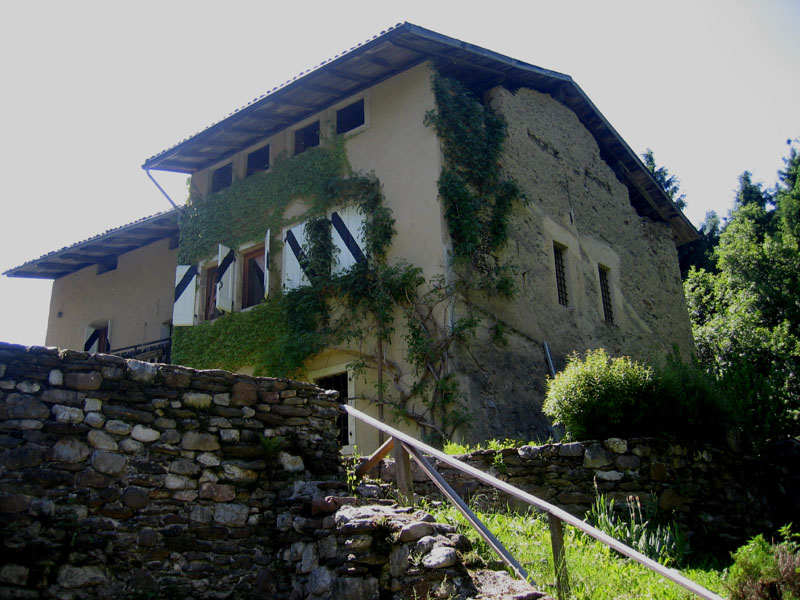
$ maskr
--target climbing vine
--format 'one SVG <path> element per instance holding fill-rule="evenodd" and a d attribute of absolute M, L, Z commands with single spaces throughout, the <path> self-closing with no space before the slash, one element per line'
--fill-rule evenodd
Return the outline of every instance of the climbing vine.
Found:
<path fill-rule="evenodd" d="M 522 197 L 515 183 L 502 178 L 499 162 L 506 134 L 506 121 L 485 107 L 462 84 L 434 73 L 432 82 L 437 108 L 424 116 L 426 125 L 433 127 L 441 141 L 445 162 L 438 184 L 452 241 L 453 277 L 438 276 L 425 283 L 420 268 L 402 261 L 388 262 L 387 253 L 396 229 L 391 210 L 385 206 L 378 178 L 352 173 L 341 137 L 328 146 L 310 149 L 295 157 L 281 156 L 267 173 L 251 176 L 214 195 L 191 199 L 181 219 L 180 263 L 195 263 L 215 253 L 218 242 L 234 248 L 260 238 L 268 228 L 276 233 L 289 224 L 283 216 L 291 201 L 302 198 L 306 211 L 291 221 L 307 220 L 305 251 L 311 285 L 272 296 L 253 308 L 192 327 L 175 328 L 174 357 L 177 362 L 200 368 L 237 369 L 250 364 L 258 375 L 297 376 L 306 361 L 325 348 L 341 344 L 358 349 L 361 358 L 353 362 L 354 369 L 371 367 L 379 373 L 375 396 L 367 399 L 392 408 L 396 417 L 418 422 L 430 441 L 441 443 L 469 419 L 452 365 L 453 346 L 470 342 L 482 319 L 471 314 L 451 319 L 457 297 L 466 298 L 473 290 L 510 299 L 514 293 L 513 268 L 498 257 L 508 238 L 508 222 L 513 203 Z M 364 260 L 343 271 L 331 268 L 338 263 L 326 211 L 341 205 L 356 206 L 363 217 Z M 388 357 L 384 349 L 392 341 L 398 315 L 403 317 L 403 338 L 406 344 L 406 360 L 414 374 L 405 373 L 402 365 Z M 501 325 L 491 331 L 498 344 L 504 340 Z"/>

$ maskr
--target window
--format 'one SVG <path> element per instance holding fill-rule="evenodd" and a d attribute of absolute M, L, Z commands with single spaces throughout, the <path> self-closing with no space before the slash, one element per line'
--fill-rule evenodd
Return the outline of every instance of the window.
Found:
<path fill-rule="evenodd" d="M 341 109 L 336 112 L 336 130 L 337 134 L 341 134 L 359 127 L 365 123 L 364 112 L 364 100 L 363 98 Z"/>
<path fill-rule="evenodd" d="M 605 323 L 613 323 L 613 313 L 608 275 L 608 269 L 599 264 L 599 277 L 602 302 Z"/>
<path fill-rule="evenodd" d="M 283 289 L 290 290 L 303 286 L 310 285 L 310 281 L 308 276 L 309 262 L 303 248 L 306 243 L 305 221 L 286 230 L 284 237 L 283 262 Z"/>
<path fill-rule="evenodd" d="M 221 314 L 217 307 L 217 294 L 218 272 L 218 267 L 214 266 L 205 269 L 205 293 L 204 316 L 204 320 L 212 320 L 216 318 Z"/>
<path fill-rule="evenodd" d="M 83 350 L 92 353 L 105 353 L 109 352 L 111 348 L 110 331 L 111 321 L 100 321 L 85 328 L 85 338 Z"/>
<path fill-rule="evenodd" d="M 215 170 L 212 175 L 211 192 L 213 193 L 218 192 L 230 186 L 232 182 L 232 162 Z"/>
<path fill-rule="evenodd" d="M 250 176 L 256 173 L 268 170 L 270 163 L 270 146 L 267 145 L 250 153 L 247 158 L 247 169 L 246 176 Z"/>
<path fill-rule="evenodd" d="M 568 306 L 568 295 L 565 264 L 565 255 L 566 247 L 560 245 L 554 242 L 553 246 L 554 252 L 555 271 L 557 288 L 558 302 L 564 306 Z"/>
<path fill-rule="evenodd" d="M 265 294 L 265 251 L 263 247 L 243 255 L 242 291 L 241 308 L 244 309 L 260 303 L 264 300 Z"/>
<path fill-rule="evenodd" d="M 333 243 L 338 249 L 337 262 L 333 270 L 333 275 L 341 273 L 356 263 L 367 262 L 364 253 L 363 224 L 364 218 L 356 206 L 350 206 L 331 212 L 332 236 Z"/>
<path fill-rule="evenodd" d="M 335 390 L 339 392 L 338 402 L 341 404 L 349 404 L 348 383 L 348 372 L 342 372 L 332 375 L 317 379 L 315 384 L 324 389 L 331 390 Z M 355 433 L 354 420 L 347 413 L 341 412 L 337 419 L 339 444 L 343 447 L 355 444 Z"/>
<path fill-rule="evenodd" d="M 305 127 L 299 129 L 295 131 L 295 139 L 294 154 L 297 155 L 309 148 L 319 146 L 320 142 L 320 121 L 315 121 L 315 122 Z"/>

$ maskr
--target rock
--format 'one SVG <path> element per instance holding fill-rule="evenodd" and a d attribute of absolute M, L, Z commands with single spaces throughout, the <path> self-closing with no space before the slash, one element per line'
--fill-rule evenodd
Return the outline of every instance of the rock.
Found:
<path fill-rule="evenodd" d="M 447 546 L 441 546 L 433 548 L 430 553 L 424 557 L 422 563 L 424 567 L 431 569 L 440 569 L 452 566 L 459 563 L 458 555 L 455 549 Z"/>
<path fill-rule="evenodd" d="M 212 483 L 206 483 L 201 485 L 199 495 L 201 499 L 206 499 L 218 502 L 224 502 L 235 499 L 236 495 L 232 486 Z"/>
<path fill-rule="evenodd" d="M 84 423 L 94 428 L 100 428 L 104 425 L 105 421 L 105 417 L 102 413 L 96 412 L 91 412 L 86 415 L 84 419 Z"/>
<path fill-rule="evenodd" d="M 121 499 L 122 504 L 131 509 L 139 509 L 147 507 L 149 500 L 148 494 L 144 489 L 133 487 L 129 487 L 124 490 Z"/>
<path fill-rule="evenodd" d="M 46 452 L 45 448 L 34 446 L 23 446 L 23 447 L 7 450 L 0 455 L 0 464 L 9 469 L 15 470 L 40 466 L 39 465 L 43 462 Z"/>
<path fill-rule="evenodd" d="M 175 429 L 177 426 L 177 422 L 173 419 L 162 417 L 160 417 L 155 419 L 154 426 L 162 430 Z"/>
<path fill-rule="evenodd" d="M 389 558 L 389 569 L 391 577 L 399 577 L 407 571 L 409 566 L 409 560 L 410 550 L 408 545 L 401 545 L 392 547 Z"/>
<path fill-rule="evenodd" d="M 60 370 L 54 369 L 49 372 L 48 377 L 48 383 L 53 386 L 59 386 L 63 385 L 63 374 Z"/>
<path fill-rule="evenodd" d="M 29 572 L 28 568 L 20 565 L 12 564 L 4 564 L 0 569 L 0 582 L 21 586 L 26 585 Z"/>
<path fill-rule="evenodd" d="M 226 478 L 236 482 L 250 482 L 255 481 L 258 477 L 258 473 L 252 470 L 244 468 L 234 464 L 223 464 L 223 470 Z"/>
<path fill-rule="evenodd" d="M 200 433 L 191 431 L 184 434 L 181 441 L 181 447 L 188 450 L 212 451 L 219 450 L 220 446 L 218 440 L 214 435 L 206 433 Z"/>
<path fill-rule="evenodd" d="M 577 457 L 582 456 L 584 450 L 583 445 L 579 442 L 572 443 L 564 443 L 559 446 L 559 456 L 566 457 Z"/>
<path fill-rule="evenodd" d="M 102 400 L 95 398 L 86 398 L 84 401 L 84 405 L 83 407 L 84 411 L 89 412 L 96 412 L 102 410 Z"/>
<path fill-rule="evenodd" d="M 155 378 L 158 369 L 156 365 L 149 363 L 132 359 L 128 359 L 126 362 L 130 379 L 134 381 L 148 383 L 153 382 Z"/>
<path fill-rule="evenodd" d="M 133 409 L 125 406 L 105 404 L 104 413 L 106 416 L 116 420 L 117 419 L 127 422 L 133 422 L 151 424 L 155 419 L 153 415 L 149 411 Z"/>
<path fill-rule="evenodd" d="M 50 411 L 47 405 L 34 397 L 22 394 L 13 393 L 8 396 L 6 403 L 9 419 L 47 419 L 50 415 Z"/>
<path fill-rule="evenodd" d="M 144 446 L 141 442 L 128 438 L 121 441 L 119 447 L 124 453 L 134 455 L 138 455 L 144 453 Z"/>
<path fill-rule="evenodd" d="M 338 546 L 336 536 L 334 535 L 328 535 L 317 542 L 319 557 L 325 560 L 329 560 L 337 557 L 337 550 Z"/>
<path fill-rule="evenodd" d="M 211 522 L 215 513 L 210 508 L 203 506 L 198 506 L 193 508 L 189 516 L 190 520 L 198 523 L 207 524 Z"/>
<path fill-rule="evenodd" d="M 318 556 L 316 550 L 315 545 L 311 544 L 307 544 L 304 548 L 302 554 L 299 565 L 297 567 L 297 573 L 311 573 L 318 565 Z"/>
<path fill-rule="evenodd" d="M 92 455 L 91 460 L 92 466 L 99 472 L 109 475 L 121 475 L 127 466 L 127 460 L 125 456 L 118 454 L 101 450 L 96 450 Z"/>
<path fill-rule="evenodd" d="M 214 522 L 224 526 L 235 527 L 244 527 L 249 511 L 248 507 L 240 504 L 231 503 L 217 504 L 214 510 Z"/>
<path fill-rule="evenodd" d="M 72 438 L 62 438 L 56 442 L 54 446 L 50 448 L 46 455 L 47 460 L 68 463 L 75 463 L 84 461 L 90 455 L 91 451 L 88 446 L 77 440 Z"/>
<path fill-rule="evenodd" d="M 628 444 L 625 440 L 618 438 L 610 438 L 604 441 L 604 446 L 610 451 L 618 454 L 622 454 L 626 452 Z"/>
<path fill-rule="evenodd" d="M 256 385 L 248 382 L 240 381 L 233 385 L 231 392 L 231 406 L 248 406 L 256 403 L 258 396 L 258 389 Z"/>
<path fill-rule="evenodd" d="M 196 481 L 184 476 L 170 473 L 165 477 L 164 484 L 164 488 L 171 490 L 178 490 L 193 489 L 197 487 Z"/>
<path fill-rule="evenodd" d="M 200 471 L 200 467 L 193 461 L 184 458 L 180 458 L 171 462 L 169 468 L 169 472 L 181 475 L 192 475 L 196 474 Z"/>
<path fill-rule="evenodd" d="M 48 498 L 42 498 L 31 501 L 28 511 L 31 516 L 51 518 L 55 515 L 56 508 L 54 502 Z"/>
<path fill-rule="evenodd" d="M 599 471 L 595 471 L 595 477 L 600 480 L 609 481 L 618 481 L 624 478 L 624 473 L 617 471 Z"/>
<path fill-rule="evenodd" d="M 161 433 L 157 430 L 146 427 L 140 424 L 136 424 L 131 431 L 131 436 L 136 440 L 145 443 L 157 441 L 161 437 Z"/>
<path fill-rule="evenodd" d="M 100 389 L 102 382 L 102 375 L 96 371 L 88 373 L 67 373 L 65 377 L 65 386 L 77 390 L 85 390 L 92 391 Z"/>
<path fill-rule="evenodd" d="M 105 425 L 105 430 L 112 434 L 121 435 L 128 435 L 132 429 L 132 426 L 125 422 L 120 420 L 108 420 Z"/>
<path fill-rule="evenodd" d="M 78 392 L 60 389 L 45 389 L 41 394 L 39 398 L 45 402 L 73 406 L 81 406 L 84 395 L 78 393 Z"/>
<path fill-rule="evenodd" d="M 144 547 L 153 547 L 157 545 L 158 539 L 158 533 L 152 529 L 146 528 L 140 530 L 137 539 L 137 545 Z"/>
<path fill-rule="evenodd" d="M 413 522 L 402 527 L 398 535 L 398 540 L 401 542 L 409 542 L 418 540 L 433 533 L 433 528 L 430 523 L 424 522 Z"/>
<path fill-rule="evenodd" d="M 30 498 L 21 494 L 9 494 L 5 495 L 0 495 L 0 513 L 19 513 L 27 511 L 31 502 Z"/>
<path fill-rule="evenodd" d="M 74 424 L 81 423 L 85 417 L 83 411 L 79 408 L 60 405 L 55 405 L 52 410 L 55 420 L 60 423 L 69 423 Z"/>
<path fill-rule="evenodd" d="M 584 468 L 596 468 L 613 464 L 614 460 L 613 456 L 599 444 L 590 444 L 585 450 L 583 464 Z"/>
<path fill-rule="evenodd" d="M 197 409 L 205 409 L 211 406 L 212 399 L 211 395 L 199 392 L 185 392 L 182 397 L 183 403 L 186 406 Z"/>
<path fill-rule="evenodd" d="M 349 538 L 347 538 L 344 544 L 345 548 L 349 550 L 358 550 L 365 549 L 371 547 L 373 540 L 372 536 L 367 534 L 362 534 L 360 535 L 355 535 Z"/>
<path fill-rule="evenodd" d="M 279 452 L 279 461 L 284 470 L 291 472 L 300 472 L 306 469 L 305 468 L 303 460 L 301 457 L 289 454 L 285 452 Z"/>
<path fill-rule="evenodd" d="M 334 581 L 332 596 L 338 600 L 378 600 L 380 592 L 378 579 L 371 577 L 364 578 L 338 577 Z"/>
<path fill-rule="evenodd" d="M 639 468 L 641 462 L 639 456 L 629 455 L 624 455 L 616 457 L 615 464 L 619 469 L 627 470 Z"/>
<path fill-rule="evenodd" d="M 211 466 L 218 466 L 220 463 L 220 459 L 215 455 L 211 453 L 204 452 L 197 456 L 197 461 L 204 466 L 210 467 Z"/>
<path fill-rule="evenodd" d="M 81 486 L 96 488 L 104 488 L 109 486 L 111 481 L 108 477 L 97 472 L 92 469 L 88 469 L 80 474 L 79 482 Z"/>
<path fill-rule="evenodd" d="M 100 585 L 106 583 L 107 578 L 103 571 L 99 567 L 91 566 L 80 567 L 69 565 L 65 565 L 60 568 L 58 575 L 58 584 L 62 587 L 69 589 L 73 589 Z"/>
<path fill-rule="evenodd" d="M 311 594 L 316 595 L 321 595 L 330 591 L 333 583 L 333 574 L 327 567 L 318 567 L 311 572 L 309 576 L 308 589 Z"/>
<path fill-rule="evenodd" d="M 675 509 L 679 508 L 685 504 L 685 499 L 675 490 L 671 488 L 668 488 L 661 493 L 658 500 L 658 505 L 660 509 L 666 512 L 670 512 Z"/>
<path fill-rule="evenodd" d="M 90 445 L 96 449 L 116 451 L 118 450 L 118 445 L 115 439 L 103 431 L 98 430 L 94 430 L 89 432 L 87 437 Z"/>
<path fill-rule="evenodd" d="M 160 441 L 165 444 L 169 444 L 173 445 L 178 443 L 181 439 L 181 434 L 175 429 L 168 429 L 161 433 Z"/>
<path fill-rule="evenodd" d="M 24 381 L 17 383 L 16 388 L 21 392 L 29 394 L 30 393 L 37 393 L 41 388 L 40 384 L 30 381 Z"/>
<path fill-rule="evenodd" d="M 235 429 L 221 429 L 219 433 L 221 441 L 229 443 L 235 443 L 240 441 L 240 431 Z"/>
<path fill-rule="evenodd" d="M 5 429 L 34 430 L 38 430 L 43 428 L 43 424 L 41 420 L 24 419 L 19 420 L 8 420 L 3 423 L 3 428 Z"/>

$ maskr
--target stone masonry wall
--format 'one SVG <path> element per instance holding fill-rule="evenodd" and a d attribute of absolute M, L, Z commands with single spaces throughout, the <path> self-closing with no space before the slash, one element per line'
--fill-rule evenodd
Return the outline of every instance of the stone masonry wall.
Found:
<path fill-rule="evenodd" d="M 16 598 L 265 597 L 263 590 L 290 586 L 275 569 L 282 546 L 276 527 L 277 515 L 299 510 L 293 494 L 310 480 L 335 479 L 339 470 L 335 400 L 316 386 L 287 380 L 242 376 L 220 371 L 200 371 L 173 365 L 155 365 L 111 356 L 0 344 L 0 585 L 0 597 Z"/>
<path fill-rule="evenodd" d="M 673 517 L 686 528 L 692 548 L 722 555 L 744 543 L 757 533 L 773 530 L 785 523 L 776 521 L 776 510 L 781 504 L 779 485 L 785 478 L 765 462 L 703 444 L 690 447 L 652 439 L 611 440 L 526 446 L 498 451 L 480 450 L 456 458 L 583 518 L 595 499 L 597 490 L 623 510 L 627 506 L 629 496 L 638 497 L 644 508 L 657 506 L 664 515 Z M 437 460 L 436 468 L 462 497 L 471 498 L 485 506 L 504 507 L 508 504 L 525 508 L 524 503 L 508 497 Z M 436 499 L 442 498 L 439 491 L 412 461 L 415 492 Z M 377 475 L 385 481 L 394 482 L 394 462 L 384 461 Z"/>

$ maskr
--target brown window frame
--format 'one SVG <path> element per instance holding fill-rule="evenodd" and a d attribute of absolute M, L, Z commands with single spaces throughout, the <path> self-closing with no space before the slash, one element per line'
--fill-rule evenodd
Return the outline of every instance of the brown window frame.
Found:
<path fill-rule="evenodd" d="M 208 321 L 216 319 L 221 314 L 216 306 L 216 299 L 218 266 L 214 265 L 205 269 L 205 288 L 204 320 Z"/>
<path fill-rule="evenodd" d="M 260 298 L 257 302 L 251 303 L 249 301 L 248 291 L 250 283 L 250 276 L 249 261 L 264 257 L 265 249 L 262 245 L 261 247 L 251 250 L 243 255 L 242 266 L 241 307 L 242 310 L 246 309 L 261 303 L 264 299 L 263 280 L 262 276 L 261 294 Z M 269 267 L 265 264 L 265 271 Z"/>

